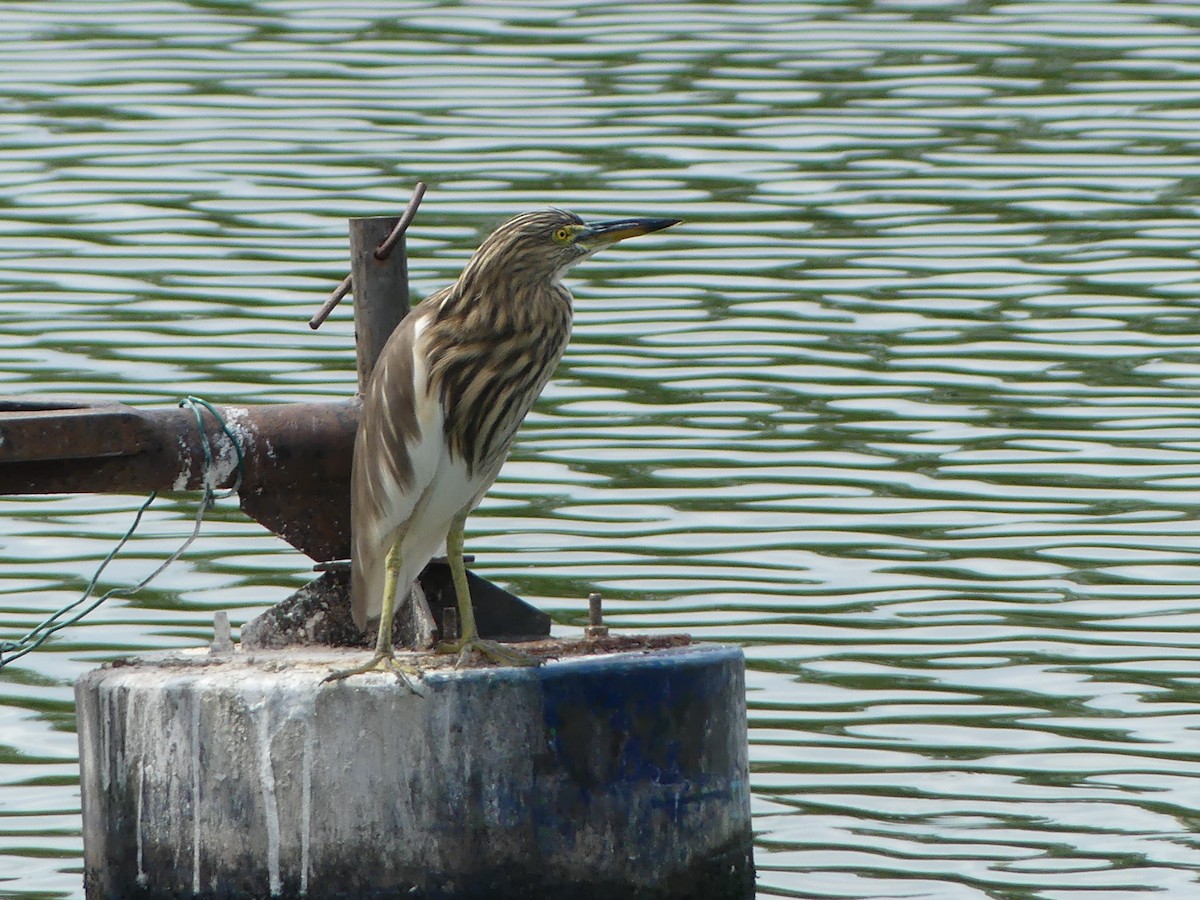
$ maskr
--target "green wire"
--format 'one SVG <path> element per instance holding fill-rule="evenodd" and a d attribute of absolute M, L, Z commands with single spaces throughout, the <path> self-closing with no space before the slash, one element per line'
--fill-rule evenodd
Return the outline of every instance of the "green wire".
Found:
<path fill-rule="evenodd" d="M 205 512 L 212 507 L 215 500 L 233 495 L 241 487 L 244 471 L 244 452 L 240 442 L 231 431 L 217 409 L 209 401 L 190 395 L 179 402 L 179 406 L 193 410 L 200 435 L 205 465 L 203 497 L 197 509 L 192 532 L 178 549 L 136 585 L 113 588 L 84 606 L 105 569 L 134 534 L 146 512 L 158 495 L 152 491 L 136 512 L 132 524 L 100 564 L 79 598 L 56 611 L 15 641 L 0 641 L 0 669 L 38 648 L 55 633 L 78 622 L 113 596 L 129 597 L 144 588 L 183 555 L 199 534 Z M 235 449 L 237 464 L 234 486 L 218 494 L 212 487 L 214 460 L 211 446 L 203 422 L 201 407 L 208 410 L 218 422 L 222 431 Z M 71 618 L 62 618 L 82 606 Z"/>
<path fill-rule="evenodd" d="M 237 492 L 242 482 L 244 465 L 244 452 L 239 441 L 232 432 L 216 408 L 207 400 L 194 396 L 188 396 L 179 401 L 179 406 L 190 408 L 195 416 L 197 427 L 200 434 L 205 466 L 205 486 L 206 500 L 219 499 L 231 496 Z M 237 466 L 234 486 L 219 494 L 212 491 L 210 480 L 213 469 L 213 455 L 206 431 L 203 424 L 201 406 L 211 413 L 234 448 L 237 460 Z"/>

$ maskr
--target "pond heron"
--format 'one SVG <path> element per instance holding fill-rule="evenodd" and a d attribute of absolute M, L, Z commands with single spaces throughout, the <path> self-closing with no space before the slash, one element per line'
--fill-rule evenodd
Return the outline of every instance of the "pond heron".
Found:
<path fill-rule="evenodd" d="M 588 224 L 568 211 L 552 209 L 521 214 L 499 226 L 479 247 L 454 284 L 428 297 L 405 317 L 384 346 L 365 389 L 354 451 L 351 489 L 352 521 L 352 613 L 360 629 L 379 621 L 375 653 L 366 665 L 330 674 L 329 681 L 368 671 L 388 670 L 403 678 L 392 647 L 392 626 L 397 600 L 403 604 L 422 569 L 444 544 L 459 609 L 461 637 L 438 647 L 445 652 L 477 651 L 498 664 L 535 665 L 536 659 L 478 635 L 463 557 L 464 521 L 497 478 L 517 429 L 556 368 L 570 336 L 573 297 L 561 281 L 567 270 L 597 251 L 623 239 L 658 231 L 679 222 L 668 218 L 634 218 Z"/>

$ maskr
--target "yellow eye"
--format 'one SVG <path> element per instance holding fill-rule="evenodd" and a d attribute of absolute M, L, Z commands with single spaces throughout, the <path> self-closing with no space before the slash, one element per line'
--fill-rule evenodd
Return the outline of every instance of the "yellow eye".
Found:
<path fill-rule="evenodd" d="M 562 243 L 567 243 L 572 237 L 572 230 L 565 226 L 556 230 L 553 236 L 555 241 Z"/>

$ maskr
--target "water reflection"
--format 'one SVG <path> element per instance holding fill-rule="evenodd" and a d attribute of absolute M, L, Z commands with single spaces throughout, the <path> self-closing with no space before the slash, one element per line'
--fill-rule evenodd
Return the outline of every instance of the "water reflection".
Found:
<path fill-rule="evenodd" d="M 1195 18 L 1184 5 L 887 3 L 530 6 L 261 2 L 234 7 L 174 1 L 100 9 L 59 2 L 5 5 L 0 103 L 0 385 L 6 393 L 63 393 L 162 405 L 190 392 L 220 403 L 334 399 L 353 390 L 352 324 L 345 309 L 314 334 L 304 322 L 345 270 L 345 218 L 398 211 L 417 177 L 432 185 L 410 245 L 414 285 L 422 294 L 452 279 L 481 233 L 515 210 L 554 202 L 588 215 L 643 212 L 684 217 L 688 226 L 600 256 L 574 273 L 579 310 L 572 348 L 469 534 L 482 571 L 550 610 L 564 633 L 583 623 L 587 590 L 602 588 L 614 626 L 686 631 L 747 648 L 761 892 L 764 897 L 1121 897 L 1145 891 L 1188 899 L 1195 894 L 1194 698 L 1198 434 L 1197 286 Z M 12 897 L 79 897 L 80 836 L 70 681 L 104 657 L 203 640 L 214 608 L 243 620 L 305 581 L 304 561 L 222 504 L 187 557 L 135 600 L 114 601 L 0 679 L 0 882 Z M 16 632 L 73 598 L 130 521 L 140 498 L 0 499 L 0 628 Z M 162 499 L 101 587 L 137 581 L 188 534 L 195 498 Z"/>

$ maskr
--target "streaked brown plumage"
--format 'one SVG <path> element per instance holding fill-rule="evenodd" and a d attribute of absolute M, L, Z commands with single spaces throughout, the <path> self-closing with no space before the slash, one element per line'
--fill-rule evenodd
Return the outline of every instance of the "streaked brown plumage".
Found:
<path fill-rule="evenodd" d="M 676 219 L 632 219 L 588 225 L 572 213 L 553 209 L 522 214 L 503 224 L 484 241 L 455 283 L 424 300 L 402 321 L 383 349 L 364 395 L 352 475 L 352 611 L 360 628 L 381 620 L 375 656 L 367 665 L 329 676 L 335 678 L 379 668 L 394 668 L 390 627 L 395 601 L 404 602 L 418 574 L 445 543 L 459 602 L 462 639 L 447 650 L 478 649 L 499 661 L 524 662 L 523 656 L 477 636 L 462 560 L 462 523 L 495 480 L 520 424 L 556 368 L 570 336 L 573 298 L 560 279 L 574 264 L 617 240 L 662 229 L 676 223 Z"/>

